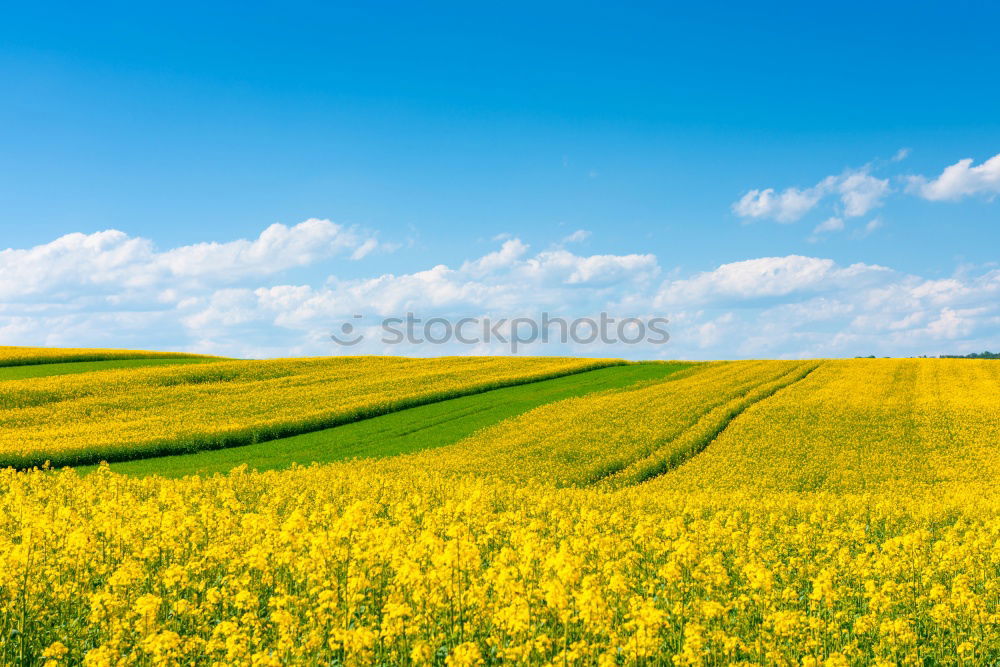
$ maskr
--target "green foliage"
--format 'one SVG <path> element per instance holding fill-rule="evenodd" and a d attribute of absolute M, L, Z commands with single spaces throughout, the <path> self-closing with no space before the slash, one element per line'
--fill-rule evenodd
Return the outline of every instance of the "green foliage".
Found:
<path fill-rule="evenodd" d="M 980 353 L 972 353 L 965 355 L 941 355 L 941 358 L 954 358 L 977 359 L 1000 359 L 1000 353 L 994 353 L 987 351 Z"/>

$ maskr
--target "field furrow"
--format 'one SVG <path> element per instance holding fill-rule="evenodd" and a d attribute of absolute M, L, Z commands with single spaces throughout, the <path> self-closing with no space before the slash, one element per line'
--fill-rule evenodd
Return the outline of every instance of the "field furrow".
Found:
<path fill-rule="evenodd" d="M 687 430 L 665 442 L 648 455 L 631 463 L 625 468 L 600 481 L 599 486 L 608 489 L 618 489 L 628 486 L 642 483 L 670 471 L 701 452 L 726 429 L 731 422 L 750 407 L 773 396 L 778 392 L 802 380 L 819 366 L 814 363 L 805 363 L 796 366 L 777 379 L 754 387 L 709 411 Z"/>
<path fill-rule="evenodd" d="M 959 360 L 902 360 L 858 360 L 825 362 L 807 378 L 770 399 L 750 407 L 723 432 L 707 451 L 656 483 L 686 489 L 711 487 L 721 490 L 749 490 L 863 492 L 899 489 L 914 493 L 930 489 L 940 491 L 944 482 L 969 488 L 969 484 L 993 486 L 1000 472 L 1000 404 L 996 403 L 1000 387 L 1000 365 Z"/>

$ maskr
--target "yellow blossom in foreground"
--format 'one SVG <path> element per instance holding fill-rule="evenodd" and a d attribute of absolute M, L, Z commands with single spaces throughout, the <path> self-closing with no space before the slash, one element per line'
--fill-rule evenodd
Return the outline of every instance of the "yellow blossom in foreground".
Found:
<path fill-rule="evenodd" d="M 130 479 L 104 468 L 83 478 L 72 471 L 0 471 L 0 660 L 3 664 L 168 665 L 410 664 L 751 665 L 974 665 L 1000 662 L 1000 413 L 1000 364 L 961 360 L 861 360 L 822 362 L 720 364 L 668 382 L 569 401 L 559 430 L 544 427 L 557 408 L 543 407 L 451 446 L 410 456 L 257 473 L 241 468 L 226 476 Z M 606 483 L 609 461 L 622 471 L 653 453 L 677 451 L 680 442 L 700 446 L 689 458 L 644 482 Z M 490 457 L 486 432 L 517 434 L 534 426 L 536 437 L 494 438 Z M 588 405 L 619 426 L 596 429 Z M 715 372 L 716 396 L 694 378 Z M 632 436 L 636 430 L 659 437 L 654 448 Z M 684 400 L 688 390 L 713 407 Z M 461 461 L 475 459 L 483 467 L 467 470 Z M 539 443 L 552 444 L 555 463 Z"/>

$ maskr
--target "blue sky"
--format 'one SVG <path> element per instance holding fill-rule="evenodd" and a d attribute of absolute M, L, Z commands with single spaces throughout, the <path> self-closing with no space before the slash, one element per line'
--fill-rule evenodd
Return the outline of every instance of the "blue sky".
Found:
<path fill-rule="evenodd" d="M 985 3 L 757 3 L 751 6 L 565 3 L 198 4 L 174 3 L 23 4 L 7 8 L 0 29 L 0 247 L 10 249 L 0 260 L 0 343 L 138 345 L 253 355 L 334 353 L 321 334 L 353 310 L 512 314 L 564 307 L 579 315 L 610 309 L 670 317 L 677 325 L 669 349 L 616 351 L 627 356 L 716 357 L 942 353 L 999 347 L 997 254 L 1000 178 L 1000 97 L 997 5 Z M 212 277 L 171 263 L 216 243 L 230 260 L 274 222 L 291 230 L 293 252 L 259 244 L 228 270 L 223 260 Z M 443 285 L 394 292 L 440 264 L 451 270 Z M 492 253 L 508 262 L 488 276 L 470 267 Z M 275 306 L 260 294 L 295 287 L 300 296 Z M 166 267 L 154 276 L 136 269 L 159 261 Z M 331 221 L 331 227 L 295 225 L 312 218 Z M 583 277 L 572 266 L 605 267 Z M 746 342 L 773 326 L 765 341 Z"/>

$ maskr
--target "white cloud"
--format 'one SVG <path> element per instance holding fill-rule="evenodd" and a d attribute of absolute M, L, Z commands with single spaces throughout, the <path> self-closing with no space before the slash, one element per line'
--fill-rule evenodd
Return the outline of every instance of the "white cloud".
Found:
<path fill-rule="evenodd" d="M 848 217 L 855 217 L 864 215 L 874 208 L 880 205 L 883 197 L 889 192 L 889 180 L 872 177 L 867 171 L 862 170 L 847 173 L 840 178 L 837 189 L 841 197 L 844 215 Z"/>
<path fill-rule="evenodd" d="M 845 227 L 843 219 L 836 217 L 831 217 L 816 226 L 813 231 L 814 235 L 833 232 L 842 231 Z"/>
<path fill-rule="evenodd" d="M 440 264 L 412 272 L 306 284 L 288 284 L 276 269 L 314 262 L 332 253 L 346 261 L 374 236 L 331 227 L 326 223 L 277 229 L 254 240 L 192 246 L 157 252 L 150 242 L 117 232 L 70 235 L 36 248 L 0 253 L 0 344 L 133 347 L 189 350 L 241 356 L 276 356 L 343 353 L 462 354 L 506 351 L 502 346 L 388 347 L 377 338 L 379 318 L 416 313 L 419 317 L 514 317 L 548 312 L 563 317 L 594 317 L 603 311 L 615 317 L 668 317 L 671 340 L 666 346 L 611 347 L 558 346 L 525 350 L 531 352 L 650 358 L 700 358 L 836 356 L 970 352 L 1000 342 L 1000 271 L 962 267 L 952 276 L 928 279 L 869 264 L 840 264 L 828 258 L 794 255 L 741 260 L 687 275 L 672 270 L 665 279 L 655 255 L 576 254 L 560 247 L 535 253 L 518 238 L 505 239 L 499 248 L 454 267 Z M 357 327 L 371 336 L 358 348 L 338 349 L 328 337 L 336 326 L 364 314 Z M 195 258 L 232 267 L 239 281 L 199 266 Z M 826 221 L 824 231 L 837 231 L 842 223 Z"/>
<path fill-rule="evenodd" d="M 566 244 L 571 243 L 579 243 L 585 241 L 592 235 L 590 231 L 581 229 L 579 229 L 566 236 L 562 239 L 562 243 Z"/>
<path fill-rule="evenodd" d="M 751 219 L 772 219 L 784 223 L 795 222 L 818 206 L 823 199 L 830 195 L 838 195 L 842 210 L 841 215 L 847 217 L 860 216 L 881 205 L 883 199 L 890 191 L 889 179 L 880 179 L 870 175 L 870 166 L 859 169 L 848 170 L 837 176 L 828 176 L 810 188 L 802 189 L 790 187 L 778 192 L 773 188 L 750 190 L 732 205 L 733 212 L 740 217 Z"/>
<path fill-rule="evenodd" d="M 305 266 L 336 254 L 352 251 L 352 258 L 359 259 L 377 246 L 377 242 L 373 237 L 364 238 L 356 232 L 326 220 L 310 219 L 290 227 L 276 222 L 267 228 L 253 241 L 239 240 L 222 243 L 203 243 L 182 247 L 153 256 L 154 265 L 165 269 L 169 274 L 179 277 L 212 277 L 229 281 L 249 275 L 268 275 L 294 267 Z"/>
<path fill-rule="evenodd" d="M 58 289 L 76 289 L 82 286 L 115 283 L 125 287 L 149 282 L 146 270 L 140 275 L 128 269 L 147 265 L 153 255 L 152 244 L 144 239 L 134 239 L 117 230 L 109 230 L 88 235 L 76 233 L 66 235 L 46 244 L 27 249 L 7 249 L 0 252 L 0 299 L 21 299 L 44 293 L 59 298 Z"/>
<path fill-rule="evenodd" d="M 182 318 L 181 322 L 189 329 L 199 331 L 203 334 L 212 333 L 217 334 L 232 330 L 235 326 L 244 324 L 259 319 L 258 301 L 253 292 L 247 289 L 230 289 L 219 289 L 208 296 L 207 303 L 203 305 L 195 312 Z"/>
<path fill-rule="evenodd" d="M 656 275 L 659 271 L 655 256 L 648 254 L 578 256 L 565 250 L 545 251 L 525 262 L 518 270 L 521 274 L 532 279 L 536 283 L 560 283 L 566 285 L 593 286 L 606 286 L 625 281 L 644 281 Z"/>
<path fill-rule="evenodd" d="M 757 219 L 762 218 L 770 218 L 783 223 L 795 222 L 817 205 L 830 185 L 824 180 L 814 187 L 801 190 L 792 186 L 778 193 L 772 188 L 751 190 L 732 206 L 733 211 L 740 217 Z"/>
<path fill-rule="evenodd" d="M 890 160 L 873 162 L 856 169 L 848 169 L 838 175 L 830 175 L 809 188 L 790 187 L 780 190 L 773 188 L 751 189 L 730 206 L 734 214 L 745 220 L 770 219 L 782 223 L 796 222 L 817 208 L 826 208 L 828 220 L 863 217 L 881 206 L 894 191 L 889 178 L 879 178 L 871 172 L 877 168 L 885 169 L 907 158 L 910 152 L 909 148 L 901 148 Z M 905 192 L 930 201 L 955 201 L 978 195 L 990 200 L 1000 194 L 1000 153 L 976 166 L 972 158 L 966 158 L 946 167 L 935 179 L 920 175 L 903 177 L 897 174 L 894 178 L 906 184 Z M 882 223 L 873 221 L 861 232 L 855 234 L 855 238 L 864 238 Z M 817 241 L 819 233 L 837 230 L 816 227 L 809 241 Z"/>
<path fill-rule="evenodd" d="M 973 159 L 967 158 L 945 168 L 936 179 L 929 180 L 922 176 L 910 177 L 910 190 L 927 200 L 936 201 L 954 201 L 968 196 L 981 195 L 992 197 L 1000 193 L 1000 153 L 977 166 L 973 166 Z"/>
<path fill-rule="evenodd" d="M 527 252 L 528 246 L 517 238 L 504 241 L 500 250 L 488 254 L 475 260 L 465 262 L 462 267 L 463 271 L 475 276 L 481 276 L 511 265 Z"/>
<path fill-rule="evenodd" d="M 111 230 L 90 234 L 74 233 L 29 249 L 9 249 L 0 251 L 0 299 L 23 300 L 40 295 L 58 301 L 73 295 L 120 294 L 131 290 L 170 289 L 189 282 L 215 284 L 273 275 L 291 268 L 305 266 L 330 257 L 351 253 L 358 259 L 378 246 L 374 236 L 324 220 L 311 219 L 290 227 L 277 223 L 268 227 L 254 240 L 200 243 L 158 252 L 148 239 L 130 237 L 121 231 Z"/>
<path fill-rule="evenodd" d="M 928 324 L 926 330 L 932 337 L 940 339 L 955 339 L 969 334 L 975 324 L 974 316 L 982 312 L 982 308 L 965 311 L 957 311 L 950 308 L 943 308 L 937 318 Z"/>
<path fill-rule="evenodd" d="M 351 260 L 358 260 L 362 259 L 369 254 L 379 246 L 377 240 L 373 238 L 369 238 L 354 249 L 350 256 Z"/>
<path fill-rule="evenodd" d="M 861 238 L 867 237 L 884 226 L 882 219 L 878 217 L 872 219 L 867 223 L 865 225 L 858 235 Z"/>
<path fill-rule="evenodd" d="M 885 275 L 890 270 L 876 265 L 857 264 L 840 268 L 833 260 L 794 255 L 782 257 L 771 257 L 747 260 L 725 264 L 712 271 L 701 273 L 687 279 L 668 281 L 657 296 L 657 303 L 666 306 L 680 304 L 701 304 L 714 301 L 747 301 L 784 296 L 797 292 L 809 292 L 853 285 L 860 286 Z"/>
<path fill-rule="evenodd" d="M 724 338 L 726 334 L 737 321 L 733 313 L 727 312 L 718 317 L 696 326 L 697 335 L 695 342 L 699 348 L 705 349 L 719 344 Z"/>

